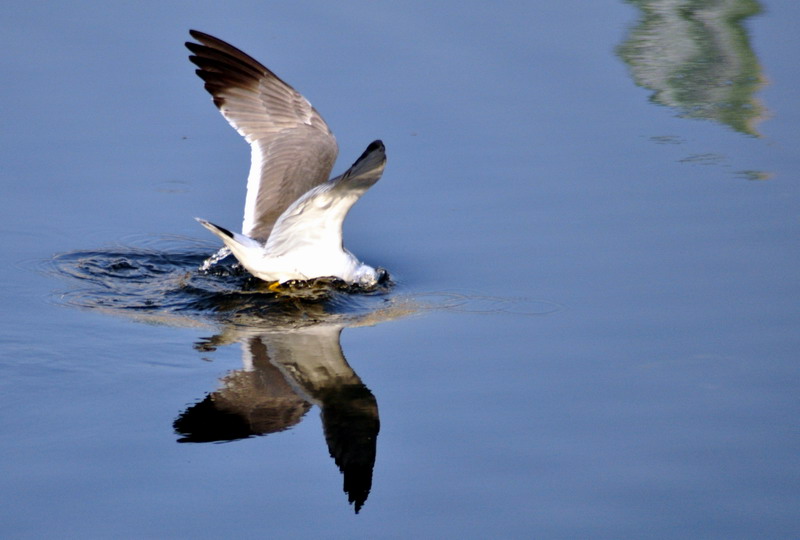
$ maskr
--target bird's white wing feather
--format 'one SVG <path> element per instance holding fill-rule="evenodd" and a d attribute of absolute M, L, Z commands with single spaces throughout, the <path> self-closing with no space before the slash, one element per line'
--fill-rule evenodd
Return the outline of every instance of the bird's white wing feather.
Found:
<path fill-rule="evenodd" d="M 379 180 L 386 164 L 385 148 L 381 141 L 374 141 L 351 167 L 344 174 L 310 190 L 294 203 L 279 217 L 267 242 L 265 248 L 270 257 L 281 257 L 290 253 L 308 249 L 324 253 L 329 250 L 342 250 L 342 224 L 351 207 L 369 188 Z"/>
<path fill-rule="evenodd" d="M 222 114 L 251 146 L 251 166 L 247 183 L 247 192 L 242 231 L 245 235 L 263 242 L 267 240 L 278 217 L 304 193 L 328 179 L 337 155 L 338 149 L 334 136 L 320 115 L 303 96 L 260 63 L 245 53 L 225 42 L 202 32 L 193 30 L 189 32 L 199 43 L 186 42 L 186 46 L 193 54 L 189 59 L 200 68 L 195 71 L 205 82 L 205 87 Z"/>

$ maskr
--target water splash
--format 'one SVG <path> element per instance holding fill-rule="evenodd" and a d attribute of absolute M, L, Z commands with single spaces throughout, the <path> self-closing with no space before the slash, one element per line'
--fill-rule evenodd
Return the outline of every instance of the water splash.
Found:
<path fill-rule="evenodd" d="M 333 279 L 319 279 L 308 282 L 286 284 L 277 291 L 269 289 L 266 283 L 253 277 L 236 264 L 232 256 L 207 270 L 200 269 L 214 249 L 212 244 L 183 237 L 126 237 L 127 245 L 117 245 L 102 249 L 73 251 L 57 254 L 44 263 L 44 271 L 68 281 L 71 287 L 53 294 L 54 301 L 71 307 L 96 310 L 131 317 L 151 323 L 187 326 L 227 323 L 248 324 L 258 321 L 284 325 L 314 324 L 323 320 L 354 325 L 370 324 L 432 311 L 481 314 L 547 315 L 563 308 L 549 301 L 502 297 L 449 291 L 405 293 L 395 291 L 393 282 L 388 277 L 377 287 L 368 290 Z"/>
<path fill-rule="evenodd" d="M 370 304 L 379 303 L 391 287 L 389 282 L 379 287 L 353 296 L 353 289 L 331 280 L 319 280 L 314 287 L 287 287 L 280 292 L 270 291 L 265 283 L 251 276 L 233 263 L 221 263 L 206 271 L 198 270 L 213 248 L 206 243 L 178 237 L 169 237 L 133 246 L 114 246 L 103 249 L 67 252 L 55 255 L 46 265 L 45 270 L 71 282 L 72 287 L 54 294 L 54 301 L 73 307 L 109 311 L 141 318 L 148 315 L 163 317 L 203 319 L 209 322 L 228 321 L 246 316 L 278 318 L 312 318 L 323 313 L 357 313 L 367 311 Z"/>

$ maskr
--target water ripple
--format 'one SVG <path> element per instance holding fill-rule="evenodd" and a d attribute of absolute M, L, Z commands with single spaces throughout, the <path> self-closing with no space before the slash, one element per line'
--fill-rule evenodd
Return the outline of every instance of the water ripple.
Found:
<path fill-rule="evenodd" d="M 286 287 L 279 293 L 269 290 L 264 282 L 254 278 L 231 262 L 218 265 L 207 273 L 197 270 L 213 249 L 209 244 L 179 237 L 168 237 L 160 241 L 148 237 L 146 245 L 116 246 L 105 249 L 74 251 L 58 254 L 44 264 L 43 271 L 71 281 L 74 286 L 53 296 L 56 302 L 79 308 L 110 310 L 128 314 L 148 313 L 220 320 L 228 320 L 245 315 L 277 317 L 307 318 L 332 313 L 357 313 L 370 310 L 370 303 L 381 302 L 391 286 L 390 282 L 373 290 L 357 290 L 335 280 L 317 280 L 310 286 Z"/>
<path fill-rule="evenodd" d="M 235 264 L 231 257 L 207 271 L 198 270 L 202 263 L 215 249 L 213 244 L 179 236 L 137 236 L 124 239 L 134 245 L 118 245 L 107 248 L 60 253 L 41 263 L 39 270 L 66 280 L 72 284 L 68 289 L 52 294 L 55 302 L 73 307 L 98 310 L 125 315 L 149 322 L 178 325 L 230 322 L 240 324 L 264 319 L 283 325 L 312 324 L 324 319 L 333 322 L 339 320 L 348 324 L 365 324 L 434 310 L 478 314 L 547 315 L 563 308 L 549 301 L 444 291 L 388 295 L 394 285 L 390 280 L 371 291 L 351 286 L 337 280 L 325 279 L 283 287 L 280 293 L 270 290 L 266 283 L 253 277 Z"/>

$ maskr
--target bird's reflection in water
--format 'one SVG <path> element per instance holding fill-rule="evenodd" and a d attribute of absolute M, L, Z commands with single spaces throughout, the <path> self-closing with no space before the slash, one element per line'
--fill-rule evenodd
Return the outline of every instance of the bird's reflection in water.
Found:
<path fill-rule="evenodd" d="M 178 442 L 211 442 L 228 441 L 283 431 L 299 423 L 313 405 L 319 405 L 325 437 L 330 454 L 344 477 L 344 489 L 357 514 L 370 493 L 380 423 L 376 398 L 347 363 L 340 345 L 341 330 L 347 325 L 305 318 L 299 322 L 256 326 L 236 324 L 227 325 L 223 332 L 195 345 L 205 352 L 237 341 L 242 346 L 244 369 L 230 373 L 221 379 L 221 387 L 184 411 L 174 422 L 174 430 L 181 436 Z"/>
<path fill-rule="evenodd" d="M 366 289 L 328 278 L 280 285 L 279 291 L 233 267 L 220 264 L 205 272 L 195 270 L 207 258 L 208 247 L 169 237 L 143 248 L 127 247 L 62 253 L 47 261 L 49 271 L 72 282 L 75 287 L 56 295 L 65 305 L 126 317 L 148 324 L 177 327 L 214 328 L 217 334 L 194 345 L 201 352 L 240 343 L 245 367 L 222 377 L 220 387 L 181 413 L 173 423 L 181 443 L 222 442 L 279 432 L 298 424 L 315 404 L 320 408 L 325 437 L 330 453 L 344 477 L 344 488 L 356 511 L 360 510 L 370 493 L 379 427 L 377 400 L 345 360 L 339 341 L 342 328 L 371 325 L 437 309 L 455 309 L 469 305 L 470 297 L 449 293 L 429 293 L 413 295 L 387 294 L 395 285 L 384 270 L 377 285 Z M 491 305 L 504 306 L 507 302 L 500 298 Z"/>

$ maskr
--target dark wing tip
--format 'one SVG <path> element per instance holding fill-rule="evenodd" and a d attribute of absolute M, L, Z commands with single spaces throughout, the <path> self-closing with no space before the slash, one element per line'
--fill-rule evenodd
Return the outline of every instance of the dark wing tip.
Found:
<path fill-rule="evenodd" d="M 365 151 L 343 175 L 330 181 L 342 185 L 352 186 L 367 188 L 379 180 L 386 162 L 385 147 L 381 140 L 376 140 L 369 144 Z"/>
<path fill-rule="evenodd" d="M 191 52 L 200 57 L 207 57 L 218 61 L 223 59 L 226 64 L 232 63 L 240 69 L 244 67 L 250 70 L 254 70 L 259 74 L 264 71 L 268 71 L 262 64 L 246 53 L 223 40 L 202 32 L 195 30 L 189 30 L 190 35 L 200 43 L 189 42 L 185 42 L 185 45 Z"/>
<path fill-rule="evenodd" d="M 371 143 L 368 146 L 354 164 L 354 166 L 360 162 L 364 160 L 372 154 L 376 152 L 383 154 L 385 154 L 385 146 L 381 140 L 376 140 Z"/>
<path fill-rule="evenodd" d="M 190 36 L 200 42 L 207 45 L 218 42 L 226 43 L 221 40 L 211 35 L 194 29 L 190 29 L 189 32 Z"/>
<path fill-rule="evenodd" d="M 382 140 L 376 140 L 371 143 L 368 146 L 362 154 L 356 161 L 353 166 L 353 169 L 362 162 L 373 156 L 379 156 L 379 159 L 385 159 L 385 147 Z"/>
<path fill-rule="evenodd" d="M 194 42 L 192 42 L 188 41 L 184 43 L 185 47 L 190 51 L 195 54 L 197 54 L 206 47 L 202 45 Z"/>
<path fill-rule="evenodd" d="M 376 140 L 369 144 L 368 146 L 364 153 L 365 154 L 371 153 L 372 152 L 376 150 L 385 151 L 385 147 L 382 141 L 383 140 Z"/>

